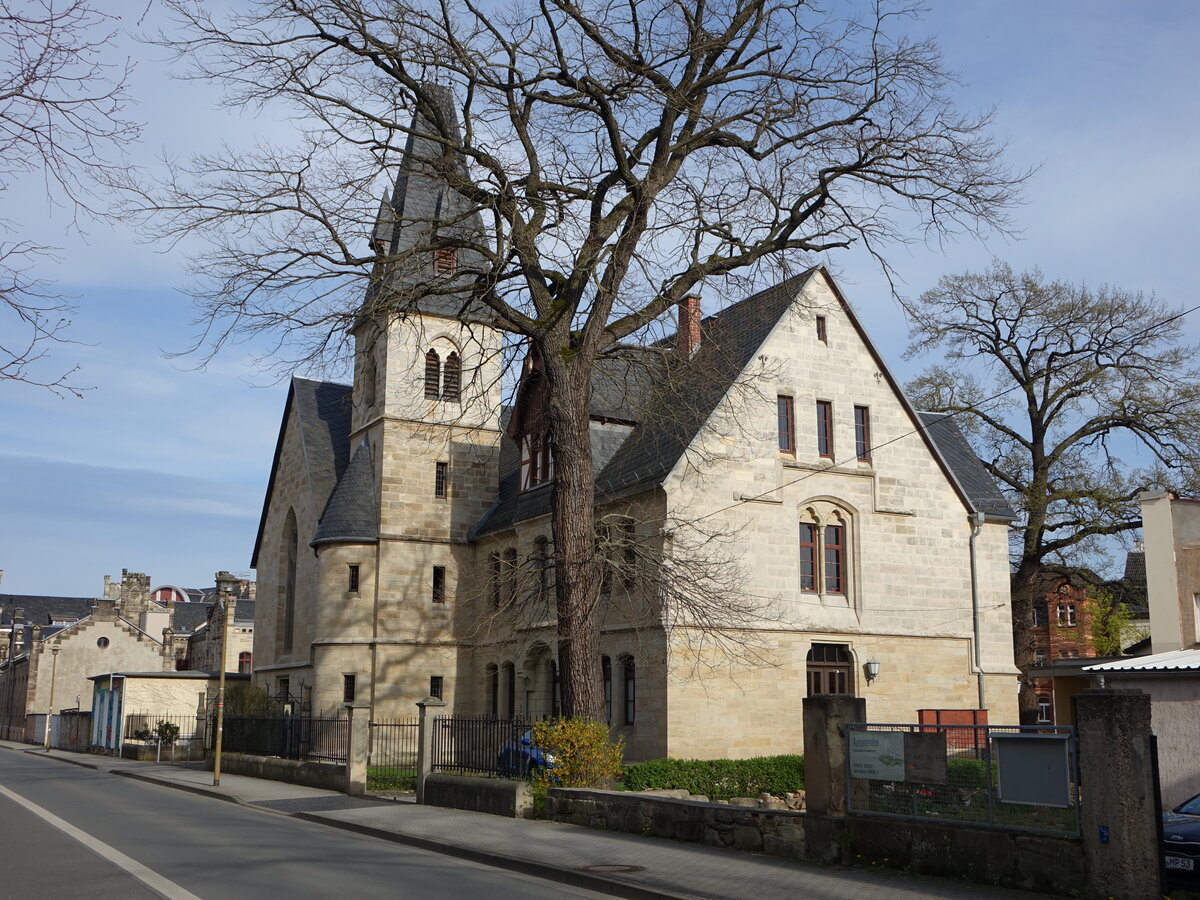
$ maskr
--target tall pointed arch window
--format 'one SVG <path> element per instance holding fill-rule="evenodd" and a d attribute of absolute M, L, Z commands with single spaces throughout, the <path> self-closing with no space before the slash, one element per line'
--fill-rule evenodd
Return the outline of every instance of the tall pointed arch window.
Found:
<path fill-rule="evenodd" d="M 289 653 L 293 648 L 295 621 L 296 591 L 296 572 L 298 560 L 298 531 L 295 511 L 290 509 L 284 528 L 284 538 L 286 558 L 283 605 L 281 626 L 282 650 Z"/>
<path fill-rule="evenodd" d="M 424 395 L 428 399 L 438 399 L 440 395 L 441 377 L 441 364 L 439 354 L 431 348 L 425 355 Z"/>
<path fill-rule="evenodd" d="M 461 378 L 461 366 L 460 359 L 457 353 L 451 352 L 446 357 L 442 373 L 441 399 L 447 401 L 458 402 L 460 398 Z"/>

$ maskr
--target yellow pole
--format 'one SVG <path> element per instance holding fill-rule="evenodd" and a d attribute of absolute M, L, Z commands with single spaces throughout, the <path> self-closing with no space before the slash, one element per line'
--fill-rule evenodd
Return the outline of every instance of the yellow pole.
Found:
<path fill-rule="evenodd" d="M 220 777 L 223 731 L 226 657 L 229 621 L 233 616 L 235 604 L 231 596 L 219 594 L 218 602 L 222 611 L 222 626 L 219 659 L 219 682 L 217 702 L 215 746 L 214 751 L 214 770 L 213 786 L 220 786 Z"/>

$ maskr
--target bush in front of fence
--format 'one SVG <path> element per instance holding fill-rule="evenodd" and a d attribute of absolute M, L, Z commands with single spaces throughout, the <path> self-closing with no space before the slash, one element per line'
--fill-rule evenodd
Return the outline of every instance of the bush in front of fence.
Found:
<path fill-rule="evenodd" d="M 575 787 L 592 787 L 611 786 L 621 771 L 624 746 L 623 739 L 611 740 L 607 725 L 585 717 L 543 719 L 533 724 L 533 745 L 555 761 L 547 768 L 538 768 L 534 780 L 542 786 Z"/>
<path fill-rule="evenodd" d="M 805 789 L 804 758 L 801 754 L 744 759 L 722 759 L 704 760 L 658 759 L 632 765 L 626 768 L 623 777 L 625 790 L 632 791 L 660 789 L 686 790 L 691 794 L 707 796 L 711 800 L 726 800 L 736 797 L 756 797 L 764 792 L 781 798 L 786 793 Z"/>

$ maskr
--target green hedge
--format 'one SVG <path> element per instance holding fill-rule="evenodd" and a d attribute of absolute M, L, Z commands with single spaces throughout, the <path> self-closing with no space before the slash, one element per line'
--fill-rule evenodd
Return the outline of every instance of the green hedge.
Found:
<path fill-rule="evenodd" d="M 623 781 L 626 790 L 637 791 L 656 789 L 687 789 L 691 794 L 706 795 L 710 800 L 727 799 L 735 797 L 757 797 L 762 791 L 777 796 L 804 788 L 804 757 L 797 755 L 732 760 L 728 759 L 704 760 L 660 759 L 631 765 L 624 770 Z"/>

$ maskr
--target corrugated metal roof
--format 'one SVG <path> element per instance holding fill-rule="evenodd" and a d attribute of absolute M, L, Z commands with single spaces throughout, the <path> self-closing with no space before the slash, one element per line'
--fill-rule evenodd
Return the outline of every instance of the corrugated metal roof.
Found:
<path fill-rule="evenodd" d="M 1083 671 L 1096 673 L 1125 671 L 1138 672 L 1200 670 L 1200 649 L 1189 649 L 1172 651 L 1146 656 L 1129 658 L 1085 667 Z"/>

